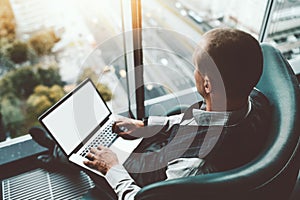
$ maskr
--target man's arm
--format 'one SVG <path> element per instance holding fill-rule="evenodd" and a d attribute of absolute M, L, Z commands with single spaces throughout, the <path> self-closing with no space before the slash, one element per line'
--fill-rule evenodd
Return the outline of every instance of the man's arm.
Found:
<path fill-rule="evenodd" d="M 141 188 L 137 185 L 122 165 L 119 165 L 118 160 L 116 154 L 109 149 L 102 146 L 99 146 L 96 150 L 94 147 L 87 156 L 89 160 L 84 162 L 84 164 L 101 172 L 104 174 L 107 181 L 117 194 L 119 200 L 133 200 L 135 196 Z M 168 163 L 167 172 L 166 170 L 167 179 L 170 179 L 197 175 L 204 163 L 203 159 L 196 158 L 179 158 Z"/>
<path fill-rule="evenodd" d="M 107 173 L 105 177 L 109 184 L 113 188 L 117 195 L 119 200 L 133 200 L 135 196 L 141 188 L 137 185 L 122 165 L 118 165 L 111 168 Z M 194 176 L 201 173 L 201 168 L 204 163 L 204 159 L 194 158 L 179 158 L 169 162 L 166 172 L 167 178 L 166 180 L 191 176 Z"/>
<path fill-rule="evenodd" d="M 106 179 L 109 184 L 113 189 L 117 195 L 119 200 L 133 200 L 135 196 L 141 188 L 138 186 L 136 184 L 126 170 L 122 165 L 118 165 L 114 166 L 109 170 L 105 176 Z"/>
<path fill-rule="evenodd" d="M 183 114 L 178 114 L 180 115 L 167 116 L 169 117 L 163 116 L 151 116 L 145 121 L 132 119 L 124 117 L 120 117 L 114 121 L 116 121 L 113 127 L 113 131 L 125 139 L 134 139 L 144 137 L 150 137 L 157 133 L 161 131 L 161 126 L 166 131 L 170 130 L 171 127 L 175 124 L 179 124 L 183 116 Z"/>
<path fill-rule="evenodd" d="M 92 148 L 91 150 L 87 155 L 88 161 L 84 161 L 84 164 L 90 167 L 99 171 L 104 174 L 106 179 L 112 188 L 113 188 L 117 195 L 119 200 L 133 200 L 135 195 L 141 189 L 135 183 L 126 170 L 122 165 L 120 165 L 116 154 L 109 149 L 102 146 L 96 148 Z"/>
<path fill-rule="evenodd" d="M 181 114 L 169 116 L 150 116 L 148 119 L 148 126 L 159 125 L 167 125 L 168 123 L 168 126 L 166 130 L 169 130 L 173 125 L 178 124 L 179 124 L 182 119 L 183 115 L 183 113 Z"/>

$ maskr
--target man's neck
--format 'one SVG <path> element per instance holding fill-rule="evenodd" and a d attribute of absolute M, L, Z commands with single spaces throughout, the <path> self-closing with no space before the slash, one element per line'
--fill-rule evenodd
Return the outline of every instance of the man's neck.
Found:
<path fill-rule="evenodd" d="M 238 110 L 244 107 L 248 102 L 248 98 L 242 99 L 235 99 L 227 100 L 227 102 L 223 100 L 219 101 L 215 100 L 217 99 L 211 99 L 213 98 L 209 97 L 205 99 L 206 105 L 206 111 L 231 111 Z"/>

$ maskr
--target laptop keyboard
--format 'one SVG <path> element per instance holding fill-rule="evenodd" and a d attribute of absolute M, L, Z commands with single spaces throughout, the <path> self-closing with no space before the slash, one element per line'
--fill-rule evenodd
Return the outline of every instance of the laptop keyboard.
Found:
<path fill-rule="evenodd" d="M 118 136 L 117 134 L 112 132 L 112 127 L 114 122 L 113 121 L 109 124 L 108 124 L 106 128 L 100 132 L 96 138 L 79 154 L 84 157 L 87 155 L 91 148 L 96 148 L 100 145 L 102 145 L 106 147 L 109 147 L 114 141 L 117 137 Z"/>

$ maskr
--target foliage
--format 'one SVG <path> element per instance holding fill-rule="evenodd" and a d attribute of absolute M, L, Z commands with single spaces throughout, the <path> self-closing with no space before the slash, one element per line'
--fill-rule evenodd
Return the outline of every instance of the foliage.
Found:
<path fill-rule="evenodd" d="M 56 103 L 58 101 L 65 95 L 65 92 L 61 86 L 57 85 L 53 85 L 50 89 L 49 92 L 49 99 L 51 100 L 52 104 Z"/>
<path fill-rule="evenodd" d="M 15 65 L 5 56 L 5 54 L 0 51 L 0 76 L 1 76 L 7 72 L 8 72 L 15 69 Z"/>
<path fill-rule="evenodd" d="M 58 85 L 53 85 L 52 87 L 48 87 L 43 85 L 39 85 L 35 87 L 34 92 L 34 93 L 30 95 L 26 102 L 27 108 L 27 112 L 31 114 L 29 115 L 28 119 L 30 120 L 34 120 L 46 110 L 63 97 L 65 93 L 62 87 Z"/>
<path fill-rule="evenodd" d="M 110 101 L 113 97 L 111 90 L 109 89 L 107 85 L 99 83 L 97 83 L 96 87 L 105 101 Z"/>
<path fill-rule="evenodd" d="M 49 86 L 52 85 L 57 84 L 61 86 L 64 85 L 59 74 L 59 68 L 54 66 L 47 67 L 37 66 L 27 66 L 25 67 L 20 67 L 13 71 L 11 71 L 4 75 L 0 81 L 0 86 L 1 90 L 0 92 L 0 96 L 4 96 L 9 93 L 13 94 L 17 97 L 21 99 L 27 99 L 33 92 L 35 87 L 40 84 Z"/>
<path fill-rule="evenodd" d="M 3 123 L 6 131 L 10 132 L 11 137 L 15 137 L 18 135 L 18 131 L 16 130 L 20 130 L 23 124 L 24 120 L 24 116 L 21 109 L 22 105 L 21 101 L 14 95 L 13 94 L 9 94 L 1 98 L 1 110 Z"/>
<path fill-rule="evenodd" d="M 7 38 L 3 37 L 4 38 L 0 38 L 0 49 L 3 54 L 5 52 L 3 50 L 6 48 L 3 48 L 12 42 Z"/>
<path fill-rule="evenodd" d="M 96 72 L 90 67 L 86 68 L 84 68 L 84 69 L 81 73 L 77 81 L 78 84 L 87 78 L 90 78 L 96 84 L 97 82 L 96 87 L 102 96 L 105 101 L 110 101 L 113 97 L 112 91 L 111 91 L 107 85 L 100 83 L 97 83 L 98 76 Z"/>
<path fill-rule="evenodd" d="M 98 76 L 94 69 L 90 67 L 85 67 L 87 68 L 84 68 L 82 72 L 80 74 L 77 80 L 77 84 L 78 84 L 83 81 L 87 78 L 91 79 L 94 83 L 97 82 Z"/>
<path fill-rule="evenodd" d="M 18 97 L 18 98 L 23 99 L 27 98 L 33 91 L 34 87 L 39 84 L 39 80 L 37 75 L 34 71 L 32 66 L 28 66 L 26 67 L 22 67 L 10 72 L 6 74 L 5 75 L 0 81 L 0 88 L 2 88 L 1 93 L 0 91 L 0 96 L 4 96 L 8 93 L 11 93 Z"/>
<path fill-rule="evenodd" d="M 17 64 L 23 63 L 24 62 L 28 60 L 29 56 L 29 49 L 26 43 L 19 41 L 15 41 L 7 48 L 6 53 L 7 57 L 12 61 Z"/>
<path fill-rule="evenodd" d="M 9 0 L 0 0 L 0 39 L 2 38 L 6 38 L 10 40 L 11 41 L 13 41 L 15 38 L 16 27 L 14 18 L 12 10 L 10 6 Z"/>
<path fill-rule="evenodd" d="M 37 67 L 37 73 L 39 77 L 39 84 L 43 85 L 48 86 L 48 87 L 56 84 L 62 86 L 65 84 L 63 82 L 61 76 L 59 72 L 59 67 L 55 65 L 52 65 L 46 68 L 42 67 L 41 66 Z"/>
<path fill-rule="evenodd" d="M 23 66 L 8 72 L 3 75 L 0 80 L 0 104 L 3 123 L 5 131 L 10 131 L 11 137 L 15 137 L 26 132 L 32 125 L 37 122 L 37 116 L 63 96 L 64 94 L 62 87 L 64 85 L 59 74 L 59 68 L 56 66 L 47 66 L 36 65 L 34 66 Z M 40 85 L 46 85 L 44 86 L 36 87 Z M 50 88 L 46 86 L 53 86 Z"/>
<path fill-rule="evenodd" d="M 6 46 L 12 42 L 15 38 L 15 30 L 16 28 L 14 16 L 11 8 L 9 0 L 0 0 L 0 76 L 9 71 L 14 69 L 15 67 L 14 65 L 9 58 L 6 57 Z"/>
<path fill-rule="evenodd" d="M 18 40 L 10 41 L 6 38 L 0 38 L 0 66 L 1 64 L 0 75 L 1 75 L 16 68 L 15 64 L 21 64 L 27 61 L 28 61 L 32 64 L 37 62 L 37 56 L 34 51 L 35 50 L 31 49 L 27 43 Z"/>
<path fill-rule="evenodd" d="M 36 33 L 28 40 L 29 44 L 38 56 L 41 56 L 46 55 L 51 53 L 51 50 L 55 44 L 56 43 L 60 40 L 55 34 L 53 30 L 48 30 L 44 31 L 41 31 L 37 33 Z"/>
<path fill-rule="evenodd" d="M 50 106 L 64 95 L 62 87 L 64 84 L 59 73 L 59 68 L 56 66 L 50 66 L 32 65 L 38 62 L 38 56 L 43 56 L 51 53 L 51 51 L 56 42 L 60 40 L 52 29 L 35 33 L 28 41 L 24 42 L 16 40 L 16 26 L 15 21 L 9 0 L 0 0 L 0 89 L 0 131 L 2 134 L 0 138 L 2 141 L 3 133 L 8 132 L 10 133 L 11 137 L 15 137 L 19 134 L 24 134 L 33 123 L 36 123 L 36 117 L 31 119 L 32 114 L 42 113 L 42 111 Z M 28 112 L 28 106 L 33 104 L 36 106 L 33 113 Z M 14 65 L 23 63 L 30 60 L 30 66 Z M 45 88 L 37 87 L 39 85 L 44 85 Z M 44 95 L 40 94 L 44 92 Z"/>

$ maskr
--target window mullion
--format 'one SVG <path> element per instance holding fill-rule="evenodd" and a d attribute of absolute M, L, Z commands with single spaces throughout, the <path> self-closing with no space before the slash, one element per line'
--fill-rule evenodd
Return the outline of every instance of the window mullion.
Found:
<path fill-rule="evenodd" d="M 145 115 L 145 111 L 144 102 L 145 98 L 144 93 L 144 81 L 143 70 L 144 72 L 143 65 L 143 60 L 142 39 L 142 15 L 141 4 L 141 0 L 133 0 L 131 1 L 132 11 L 132 22 L 133 34 L 134 62 L 134 66 L 135 88 L 136 99 L 137 113 L 137 117 L 138 119 L 142 119 Z"/>

